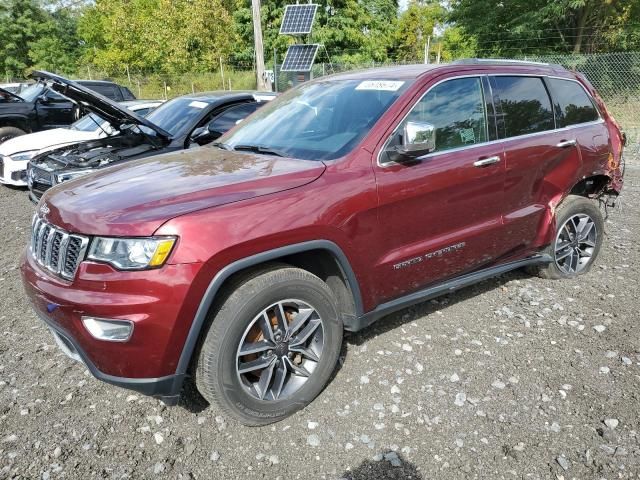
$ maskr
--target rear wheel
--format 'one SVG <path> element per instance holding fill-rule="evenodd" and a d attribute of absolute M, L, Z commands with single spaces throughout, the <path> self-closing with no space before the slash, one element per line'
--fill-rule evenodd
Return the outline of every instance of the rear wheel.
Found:
<path fill-rule="evenodd" d="M 325 283 L 317 277 L 303 270 L 288 267 L 276 268 L 256 274 L 236 284 L 222 305 L 215 311 L 197 360 L 196 383 L 199 391 L 207 400 L 244 424 L 254 426 L 263 425 L 281 420 L 310 403 L 323 389 L 335 367 L 341 347 L 343 326 L 338 314 L 335 298 Z"/>
<path fill-rule="evenodd" d="M 542 277 L 555 279 L 570 278 L 587 273 L 593 264 L 601 248 L 604 232 L 604 223 L 601 212 L 592 200 L 579 196 L 571 195 L 564 200 L 557 210 L 556 215 L 556 235 L 553 243 L 550 247 L 549 252 L 554 261 L 539 268 L 537 273 Z"/>
<path fill-rule="evenodd" d="M 0 127 L 0 143 L 19 136 L 26 134 L 26 132 L 18 128 L 14 127 Z"/>

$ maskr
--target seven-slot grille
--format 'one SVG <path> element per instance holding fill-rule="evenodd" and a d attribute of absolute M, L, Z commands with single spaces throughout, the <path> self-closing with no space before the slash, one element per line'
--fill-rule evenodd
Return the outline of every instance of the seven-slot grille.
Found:
<path fill-rule="evenodd" d="M 71 234 L 48 223 L 40 218 L 36 215 L 33 222 L 30 252 L 37 261 L 51 272 L 66 279 L 73 279 L 79 264 L 84 258 L 89 240 L 86 236 Z"/>

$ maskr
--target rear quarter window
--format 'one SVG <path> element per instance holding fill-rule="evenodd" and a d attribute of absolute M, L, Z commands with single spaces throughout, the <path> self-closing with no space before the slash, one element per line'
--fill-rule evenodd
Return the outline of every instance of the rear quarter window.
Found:
<path fill-rule="evenodd" d="M 577 82 L 570 80 L 566 80 L 551 78 L 548 81 L 554 102 L 554 107 L 559 128 L 594 121 L 598 119 L 599 115 L 591 99 L 582 86 Z"/>
<path fill-rule="evenodd" d="M 542 78 L 538 77 L 514 76 L 493 76 L 490 81 L 498 109 L 499 129 L 501 136 L 507 138 L 555 129 L 554 117 L 550 98 Z"/>
<path fill-rule="evenodd" d="M 126 87 L 124 87 L 120 86 L 121 93 L 124 100 L 125 101 L 137 100 L 134 94 Z"/>

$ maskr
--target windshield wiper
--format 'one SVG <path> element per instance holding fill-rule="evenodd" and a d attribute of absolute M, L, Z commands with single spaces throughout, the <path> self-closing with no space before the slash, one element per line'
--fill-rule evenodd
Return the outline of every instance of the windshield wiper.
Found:
<path fill-rule="evenodd" d="M 259 145 L 244 145 L 236 145 L 233 149 L 237 151 L 249 151 L 261 154 L 272 155 L 282 157 L 286 157 L 286 154 L 278 150 L 263 146 Z"/>
<path fill-rule="evenodd" d="M 217 148 L 218 148 L 226 150 L 233 150 L 233 147 L 225 143 L 219 142 L 214 142 L 209 145 L 216 147 Z"/>

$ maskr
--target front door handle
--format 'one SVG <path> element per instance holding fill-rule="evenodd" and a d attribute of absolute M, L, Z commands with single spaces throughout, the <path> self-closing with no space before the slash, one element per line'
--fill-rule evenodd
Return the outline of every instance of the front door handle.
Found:
<path fill-rule="evenodd" d="M 476 167 L 484 167 L 493 164 L 497 163 L 501 160 L 499 156 L 493 156 L 487 158 L 479 159 L 472 164 Z"/>
<path fill-rule="evenodd" d="M 556 145 L 556 147 L 561 148 L 565 148 L 571 146 L 575 146 L 577 142 L 576 141 L 575 139 L 571 139 L 569 140 L 563 140 Z"/>

